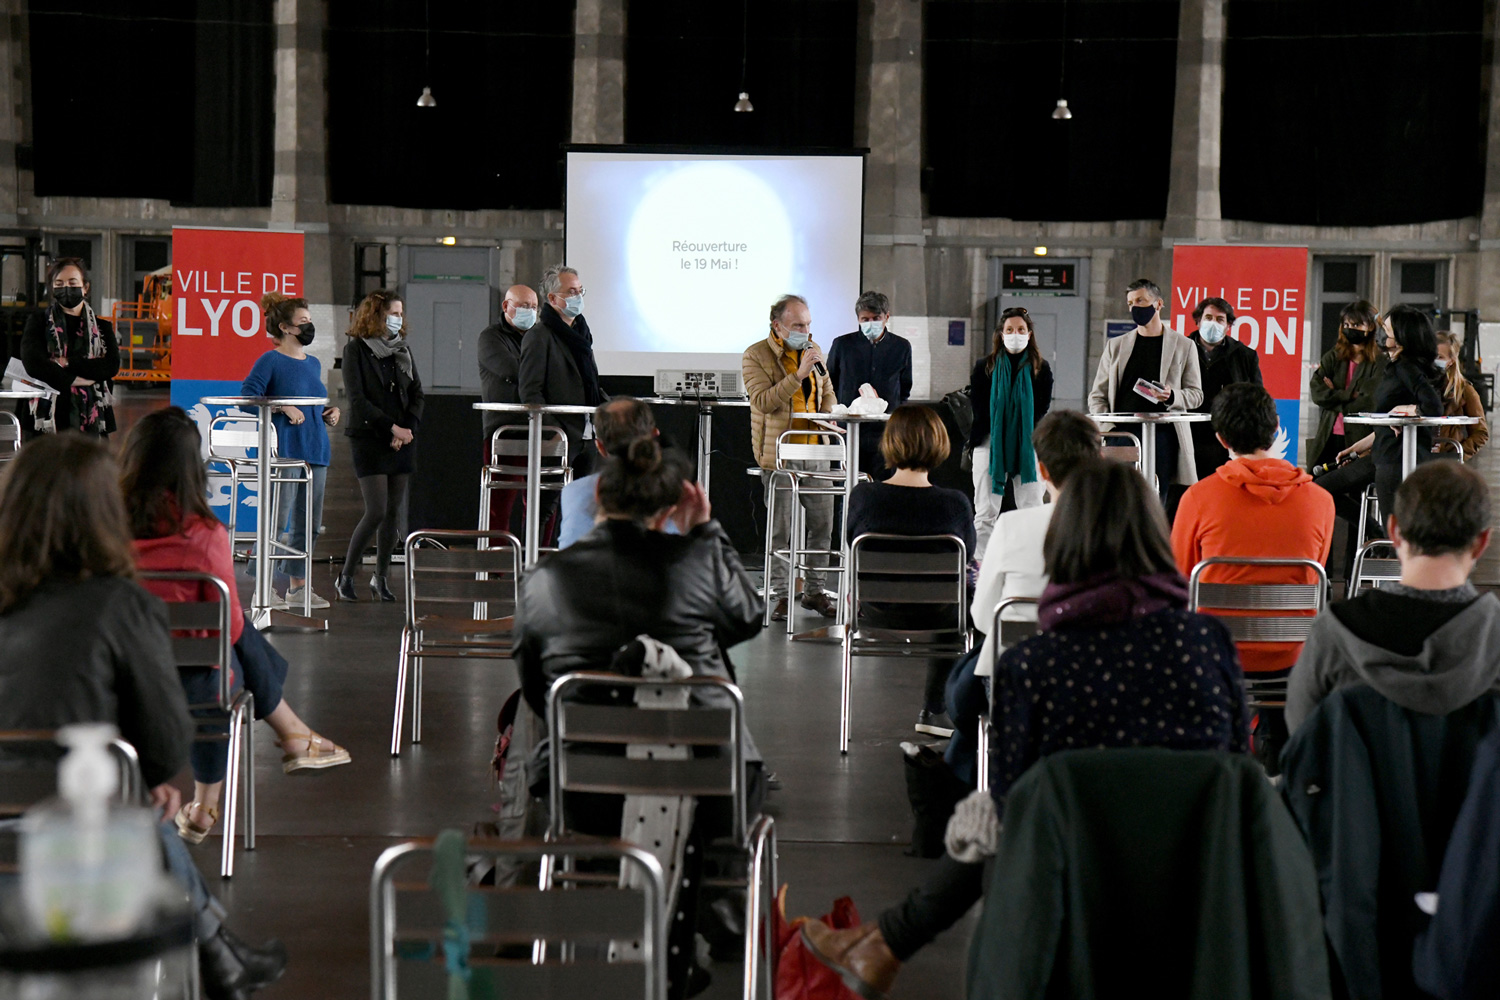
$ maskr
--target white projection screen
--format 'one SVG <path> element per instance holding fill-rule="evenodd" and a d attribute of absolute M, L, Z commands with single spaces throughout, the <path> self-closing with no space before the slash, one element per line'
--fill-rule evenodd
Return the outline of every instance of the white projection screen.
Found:
<path fill-rule="evenodd" d="M 578 271 L 586 291 L 585 309 L 601 374 L 650 375 L 659 369 L 739 370 L 744 348 L 767 335 L 769 306 L 784 292 L 801 294 L 811 305 L 813 338 L 826 349 L 834 337 L 857 328 L 852 306 L 860 293 L 864 157 L 860 155 L 744 155 L 572 149 L 566 153 L 565 260 Z"/>

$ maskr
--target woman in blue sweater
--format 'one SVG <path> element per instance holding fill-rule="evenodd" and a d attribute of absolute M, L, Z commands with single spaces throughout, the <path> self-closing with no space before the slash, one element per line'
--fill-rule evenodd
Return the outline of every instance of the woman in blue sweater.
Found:
<path fill-rule="evenodd" d="M 311 554 L 321 520 L 327 472 L 331 451 L 326 426 L 336 426 L 340 416 L 339 408 L 318 406 L 305 407 L 287 406 L 277 408 L 273 413 L 279 456 L 307 462 L 311 468 L 313 539 L 306 538 L 305 499 L 306 484 L 300 483 L 282 490 L 276 517 L 284 543 Z M 272 293 L 265 295 L 261 303 L 266 319 L 266 328 L 276 346 L 258 359 L 242 384 L 242 394 L 255 396 L 326 397 L 319 359 L 308 355 L 305 348 L 314 341 L 315 329 L 306 300 Z M 289 606 L 301 604 L 306 580 L 292 575 L 284 598 Z M 329 608 L 327 600 L 314 593 L 310 594 L 312 608 Z"/>

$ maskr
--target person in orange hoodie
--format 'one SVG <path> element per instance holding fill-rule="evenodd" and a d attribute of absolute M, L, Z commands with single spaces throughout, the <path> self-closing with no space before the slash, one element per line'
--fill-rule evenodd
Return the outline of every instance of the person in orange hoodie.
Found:
<path fill-rule="evenodd" d="M 1334 499 L 1305 472 L 1288 461 L 1271 455 L 1279 424 L 1275 403 L 1263 387 L 1243 382 L 1224 387 L 1212 406 L 1212 427 L 1231 457 L 1216 473 L 1190 487 L 1182 499 L 1172 533 L 1173 552 L 1184 577 L 1200 562 L 1211 557 L 1300 558 L 1327 563 L 1335 518 Z M 1237 643 L 1246 679 L 1268 679 L 1287 674 L 1300 655 L 1301 643 L 1244 642 Z M 1226 584 L 1314 583 L 1314 572 L 1298 568 L 1225 566 L 1208 568 L 1201 577 L 1202 582 Z M 1285 728 L 1279 713 L 1261 712 L 1255 730 L 1257 756 L 1273 763 Z M 1225 611 L 1224 616 L 1258 614 L 1262 612 Z M 1286 614 L 1315 614 L 1310 610 Z"/>

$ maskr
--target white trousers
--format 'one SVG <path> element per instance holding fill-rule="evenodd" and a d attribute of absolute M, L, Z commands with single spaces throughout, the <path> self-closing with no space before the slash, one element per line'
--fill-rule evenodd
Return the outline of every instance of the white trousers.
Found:
<path fill-rule="evenodd" d="M 974 510 L 975 514 L 976 544 L 975 558 L 982 561 L 1002 507 L 1003 496 L 994 492 L 990 472 L 990 447 L 988 443 L 975 447 L 973 454 Z M 1017 508 L 1039 507 L 1045 499 L 1045 484 L 1039 480 L 1032 483 L 1022 483 L 1019 476 L 1013 476 L 1011 482 Z"/>

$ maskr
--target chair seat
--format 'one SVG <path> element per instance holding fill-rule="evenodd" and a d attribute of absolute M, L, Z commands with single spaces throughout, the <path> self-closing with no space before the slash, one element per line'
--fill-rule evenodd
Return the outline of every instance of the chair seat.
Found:
<path fill-rule="evenodd" d="M 417 617 L 414 623 L 417 629 L 424 633 L 436 632 L 452 636 L 509 636 L 513 627 L 513 617 L 490 619 L 477 619 L 454 616 L 430 614 Z"/>

